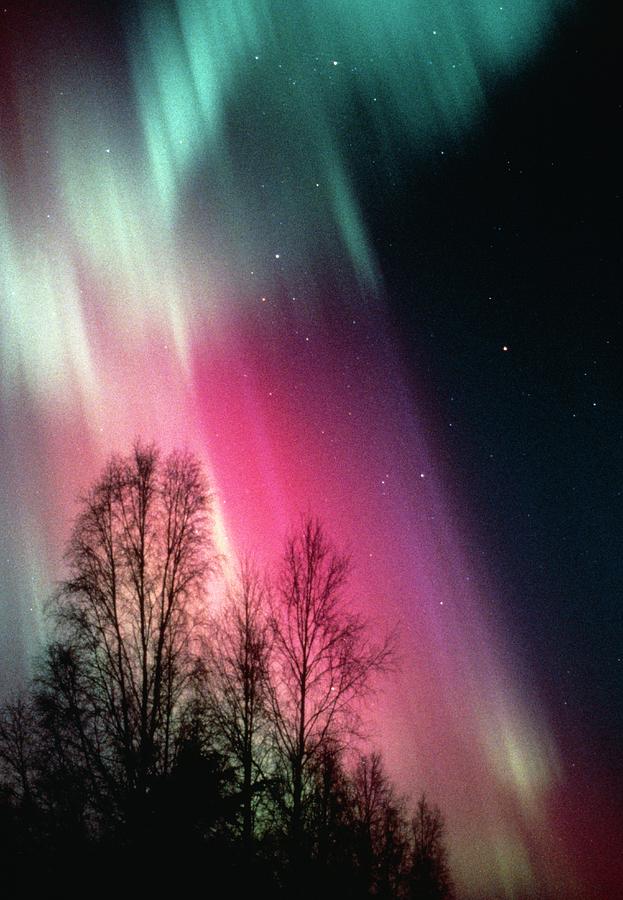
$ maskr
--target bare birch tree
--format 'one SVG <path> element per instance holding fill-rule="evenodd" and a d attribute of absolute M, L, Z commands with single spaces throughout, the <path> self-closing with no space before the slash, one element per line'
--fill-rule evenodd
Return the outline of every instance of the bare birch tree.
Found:
<path fill-rule="evenodd" d="M 455 895 L 449 869 L 445 844 L 445 822 L 439 808 L 430 806 L 424 794 L 419 799 L 412 823 L 413 846 L 410 879 L 410 896 L 415 900 L 450 900 Z"/>
<path fill-rule="evenodd" d="M 178 451 L 162 460 L 154 447 L 136 444 L 130 456 L 112 458 L 100 478 L 83 499 L 66 554 L 71 573 L 57 595 L 54 608 L 62 642 L 76 665 L 76 678 L 69 683 L 48 666 L 44 694 L 65 700 L 76 716 L 77 737 L 87 766 L 108 771 L 111 781 L 122 783 L 127 793 L 136 799 L 147 794 L 151 777 L 170 771 L 180 704 L 191 672 L 193 626 L 215 558 L 211 538 L 210 495 L 196 459 Z M 81 696 L 69 696 L 74 688 Z"/>
<path fill-rule="evenodd" d="M 36 779 L 36 760 L 35 756 L 37 720 L 31 696 L 24 692 L 17 695 L 3 706 L 0 712 L 0 780 L 9 790 L 19 804 L 28 804 L 32 796 Z"/>
<path fill-rule="evenodd" d="M 266 768 L 270 752 L 269 711 L 269 637 L 267 613 L 267 586 L 249 559 L 240 561 L 236 579 L 228 588 L 224 606 L 212 627 L 206 655 L 205 695 L 207 699 L 211 726 L 222 751 L 236 772 L 240 794 L 242 842 L 246 854 L 250 852 L 254 836 L 256 812 L 266 781 Z"/>
<path fill-rule="evenodd" d="M 401 895 L 408 847 L 407 822 L 404 811 L 404 801 L 397 796 L 391 781 L 384 768 L 381 756 L 377 751 L 359 757 L 351 779 L 352 822 L 355 841 L 355 855 L 360 876 L 366 889 L 379 898 L 394 898 Z"/>
<path fill-rule="evenodd" d="M 371 677 L 387 666 L 391 652 L 390 639 L 378 644 L 370 641 L 366 622 L 360 617 L 345 610 L 343 592 L 346 586 L 350 569 L 348 559 L 335 550 L 318 521 L 308 518 L 286 542 L 271 620 L 271 625 L 276 689 L 272 692 L 272 707 L 276 744 L 283 763 L 289 800 L 288 823 L 294 852 L 298 852 L 302 840 L 304 799 L 314 765 L 323 748 L 330 740 L 339 747 L 351 731 L 357 718 L 356 704 L 371 686 Z"/>

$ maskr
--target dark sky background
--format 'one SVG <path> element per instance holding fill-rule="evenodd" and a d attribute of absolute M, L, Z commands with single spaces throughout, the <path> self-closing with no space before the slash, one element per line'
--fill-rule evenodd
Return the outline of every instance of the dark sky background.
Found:
<path fill-rule="evenodd" d="M 413 165 L 414 176 L 392 194 L 371 190 L 369 216 L 387 279 L 392 320 L 410 370 L 426 378 L 459 491 L 479 510 L 480 526 L 512 590 L 513 638 L 557 713 L 556 726 L 571 740 L 579 762 L 599 769 L 621 789 L 619 757 L 623 731 L 622 566 L 623 438 L 620 265 L 620 88 L 617 73 L 618 43 L 614 15 L 595 3 L 580 6 L 552 42 L 517 81 L 502 79 L 480 127 L 459 147 L 446 144 L 443 157 L 432 147 L 427 166 Z M 411 161 L 405 152 L 401 169 L 409 171 Z"/>

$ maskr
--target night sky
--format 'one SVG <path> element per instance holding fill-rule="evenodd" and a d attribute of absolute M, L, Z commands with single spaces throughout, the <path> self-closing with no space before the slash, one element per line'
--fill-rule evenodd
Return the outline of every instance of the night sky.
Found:
<path fill-rule="evenodd" d="M 415 796 L 424 788 L 447 814 L 453 871 L 466 894 L 511 897 L 548 887 L 567 897 L 614 898 L 620 881 L 623 703 L 623 634 L 620 603 L 623 440 L 619 256 L 620 82 L 614 12 L 603 6 L 552 0 L 389 0 L 385 3 L 294 0 L 180 0 L 169 3 L 8 4 L 0 13 L 0 550 L 2 562 L 0 692 L 7 695 L 21 682 L 45 633 L 43 606 L 58 576 L 76 495 L 95 477 L 110 451 L 127 449 L 138 434 L 167 448 L 186 444 L 202 458 L 216 491 L 218 541 L 226 553 L 249 548 L 268 561 L 299 512 L 312 509 L 353 557 L 352 602 L 380 626 L 400 622 L 402 671 L 379 697 L 369 726 L 401 788 Z"/>

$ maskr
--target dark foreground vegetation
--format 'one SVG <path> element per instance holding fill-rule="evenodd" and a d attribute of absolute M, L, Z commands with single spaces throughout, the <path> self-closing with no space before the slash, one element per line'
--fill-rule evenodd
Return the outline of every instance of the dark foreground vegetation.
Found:
<path fill-rule="evenodd" d="M 285 541 L 283 556 L 269 579 L 247 561 L 239 563 L 218 610 L 208 601 L 210 576 L 228 569 L 214 548 L 210 495 L 196 459 L 177 452 L 163 459 L 155 448 L 137 445 L 128 457 L 114 457 L 83 500 L 67 549 L 68 576 L 49 605 L 52 639 L 39 660 L 31 687 L 4 706 L 0 720 L 0 841 L 5 886 L 17 882 L 20 896 L 37 887 L 49 896 L 113 892 L 120 895 L 191 891 L 232 898 L 251 891 L 274 898 L 447 898 L 453 894 L 445 854 L 443 816 L 422 797 L 413 809 L 395 792 L 379 754 L 362 746 L 361 714 L 375 679 L 392 665 L 393 639 L 374 641 L 365 622 L 343 605 L 350 564 L 332 545 L 318 522 L 308 517 Z"/>

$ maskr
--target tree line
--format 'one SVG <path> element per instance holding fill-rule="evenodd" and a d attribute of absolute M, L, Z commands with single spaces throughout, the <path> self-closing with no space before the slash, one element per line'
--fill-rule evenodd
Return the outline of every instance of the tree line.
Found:
<path fill-rule="evenodd" d="M 5 856 L 4 876 L 70 894 L 88 885 L 156 890 L 200 882 L 212 893 L 237 896 L 255 889 L 275 897 L 403 898 L 429 900 L 452 897 L 441 813 L 422 796 L 413 810 L 396 791 L 377 752 L 366 747 L 360 735 L 362 709 L 377 677 L 393 666 L 394 638 L 374 639 L 365 620 L 348 609 L 344 599 L 351 565 L 330 541 L 321 523 L 309 516 L 286 539 L 280 561 L 268 578 L 249 559 L 240 561 L 215 612 L 208 600 L 210 581 L 221 565 L 213 536 L 212 497 L 198 461 L 189 453 L 160 454 L 155 446 L 137 443 L 127 456 L 113 456 L 81 502 L 66 551 L 67 577 L 50 600 L 51 639 L 39 659 L 31 685 L 3 707 L 0 719 L 0 843 Z"/>

